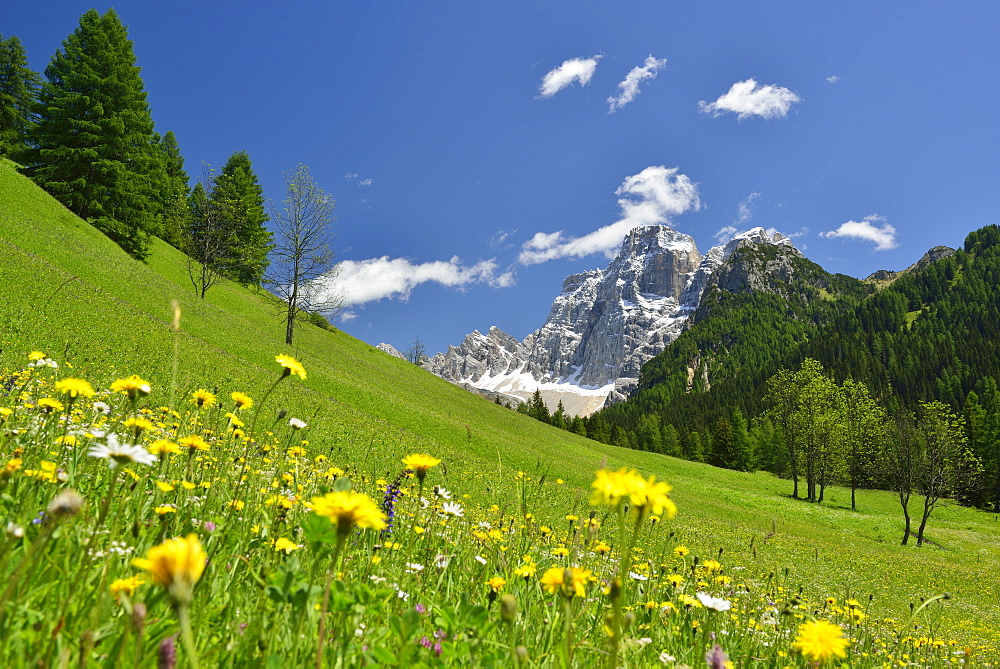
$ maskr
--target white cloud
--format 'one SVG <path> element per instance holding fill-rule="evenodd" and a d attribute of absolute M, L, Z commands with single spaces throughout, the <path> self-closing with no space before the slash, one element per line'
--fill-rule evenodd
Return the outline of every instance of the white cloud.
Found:
<path fill-rule="evenodd" d="M 372 183 L 372 178 L 360 179 L 359 173 L 346 173 L 345 176 L 345 180 L 355 182 L 356 185 L 361 186 L 370 186 Z"/>
<path fill-rule="evenodd" d="M 835 84 L 841 81 L 841 77 L 840 77 L 836 75 L 832 75 L 825 78 L 828 83 Z"/>
<path fill-rule="evenodd" d="M 578 238 L 567 238 L 562 231 L 550 233 L 537 233 L 528 241 L 523 244 L 519 259 L 522 264 L 536 264 L 563 257 L 581 257 L 596 253 L 603 253 L 610 256 L 619 248 L 624 237 L 634 228 L 647 225 L 667 223 L 670 216 L 701 208 L 697 185 L 684 174 L 678 174 L 678 168 L 667 168 L 663 166 L 649 166 L 636 175 L 626 178 L 615 193 L 620 196 L 618 202 L 622 210 L 622 219 Z"/>
<path fill-rule="evenodd" d="M 355 312 L 351 311 L 343 311 L 339 316 L 341 322 L 349 322 L 354 320 L 359 316 Z"/>
<path fill-rule="evenodd" d="M 639 66 L 632 69 L 623 81 L 618 84 L 620 95 L 609 97 L 607 101 L 610 106 L 609 113 L 613 113 L 633 100 L 639 92 L 639 85 L 642 80 L 655 78 L 658 71 L 666 66 L 667 59 L 656 59 L 651 55 L 646 58 L 643 66 Z"/>
<path fill-rule="evenodd" d="M 842 224 L 835 230 L 819 233 L 821 237 L 829 238 L 846 237 L 870 241 L 876 244 L 875 250 L 890 250 L 898 246 L 895 240 L 896 230 L 884 217 L 874 214 L 864 218 L 861 222 L 850 220 Z M 881 224 L 880 228 L 876 223 Z"/>
<path fill-rule="evenodd" d="M 724 245 L 734 238 L 741 231 L 735 225 L 729 225 L 722 228 L 716 233 L 713 236 L 719 243 Z"/>
<path fill-rule="evenodd" d="M 447 286 L 461 288 L 470 284 L 483 283 L 496 287 L 508 287 L 514 284 L 513 272 L 497 273 L 498 265 L 492 258 L 467 267 L 456 256 L 447 261 L 438 261 L 415 264 L 407 259 L 383 257 L 357 261 L 345 260 L 338 263 L 336 277 L 322 281 L 321 293 L 338 294 L 342 296 L 345 305 L 358 305 L 387 298 L 396 298 L 406 301 L 415 287 L 423 283 L 434 282 Z"/>
<path fill-rule="evenodd" d="M 503 250 L 512 246 L 506 243 L 517 230 L 510 231 L 500 230 L 489 240 L 490 247 L 499 250 Z"/>
<path fill-rule="evenodd" d="M 596 54 L 593 58 L 585 59 L 577 58 L 564 61 L 560 66 L 547 73 L 539 86 L 540 96 L 546 98 L 551 97 L 564 88 L 571 85 L 575 81 L 579 82 L 581 86 L 586 86 L 593 75 L 601 56 Z"/>
<path fill-rule="evenodd" d="M 801 101 L 800 97 L 789 89 L 780 86 L 770 85 L 759 86 L 756 80 L 752 78 L 733 84 L 729 91 L 711 103 L 699 102 L 699 109 L 704 113 L 718 116 L 726 112 L 737 113 L 740 120 L 756 115 L 766 119 L 785 118 L 792 104 Z"/>

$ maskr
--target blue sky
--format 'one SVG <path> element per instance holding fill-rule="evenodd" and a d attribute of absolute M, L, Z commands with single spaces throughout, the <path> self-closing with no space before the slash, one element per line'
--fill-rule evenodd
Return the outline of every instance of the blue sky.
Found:
<path fill-rule="evenodd" d="M 665 222 L 694 237 L 702 253 L 735 228 L 774 227 L 827 270 L 863 277 L 878 269 L 902 269 L 935 244 L 958 246 L 970 230 L 998 221 L 1000 132 L 995 85 L 1000 69 L 1000 4 L 993 2 L 521 2 L 209 2 L 130 0 L 113 4 L 133 39 L 158 131 L 174 130 L 192 177 L 204 162 L 220 167 L 233 151 L 247 150 L 269 198 L 281 201 L 284 172 L 303 162 L 337 202 L 335 251 L 352 300 L 337 325 L 372 344 L 385 341 L 405 350 L 418 336 L 432 353 L 458 343 L 467 332 L 496 325 L 520 338 L 541 325 L 565 275 L 606 265 L 620 232 L 640 223 Z M 0 32 L 21 37 L 33 67 L 41 72 L 90 2 L 13 0 L 0 7 Z"/>

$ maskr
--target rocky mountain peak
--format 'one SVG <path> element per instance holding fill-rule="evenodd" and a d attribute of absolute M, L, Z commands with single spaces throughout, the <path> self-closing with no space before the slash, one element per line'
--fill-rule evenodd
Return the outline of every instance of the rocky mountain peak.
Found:
<path fill-rule="evenodd" d="M 521 341 L 493 326 L 485 336 L 477 331 L 467 336 L 461 345 L 432 357 L 424 367 L 454 383 L 524 400 L 539 389 L 551 409 L 561 400 L 570 414 L 586 414 L 623 397 L 637 385 L 641 365 L 659 353 L 683 331 L 710 280 L 734 253 L 767 245 L 787 247 L 787 252 L 799 254 L 788 239 L 777 233 L 769 235 L 762 227 L 750 230 L 701 256 L 692 237 L 661 224 L 632 229 L 624 239 L 620 251 L 604 270 L 597 269 L 567 276 L 543 326 Z"/>

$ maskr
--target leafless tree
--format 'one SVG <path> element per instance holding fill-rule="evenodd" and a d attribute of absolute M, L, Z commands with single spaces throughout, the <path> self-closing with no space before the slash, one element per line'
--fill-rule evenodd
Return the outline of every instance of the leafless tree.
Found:
<path fill-rule="evenodd" d="M 267 282 L 277 296 L 285 302 L 286 344 L 292 344 L 296 320 L 304 313 L 316 312 L 326 314 L 338 311 L 343 305 L 343 296 L 332 288 L 337 271 L 331 249 L 334 199 L 320 188 L 310 174 L 307 166 L 300 165 L 295 169 L 285 173 L 286 195 L 281 209 L 273 208 L 272 218 L 277 230 Z"/>

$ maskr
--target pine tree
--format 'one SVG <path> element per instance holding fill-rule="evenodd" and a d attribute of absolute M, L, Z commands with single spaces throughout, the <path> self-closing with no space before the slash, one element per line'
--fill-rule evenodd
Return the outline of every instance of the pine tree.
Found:
<path fill-rule="evenodd" d="M 268 217 L 265 211 L 263 191 L 253 170 L 249 156 L 244 150 L 233 154 L 219 173 L 210 196 L 211 204 L 218 213 L 226 234 L 226 250 L 225 275 L 243 285 L 259 287 L 269 264 L 268 255 L 271 248 L 272 233 L 264 227 Z"/>
<path fill-rule="evenodd" d="M 45 70 L 46 80 L 39 94 L 39 120 L 29 133 L 29 148 L 24 155 L 25 171 L 40 185 L 76 214 L 98 227 L 131 255 L 142 260 L 148 255 L 150 236 L 155 231 L 157 200 L 150 175 L 156 164 L 152 119 L 130 39 L 113 9 L 102 15 L 91 9 L 81 17 L 78 28 L 63 43 Z"/>
<path fill-rule="evenodd" d="M 189 180 L 175 135 L 169 130 L 162 138 L 157 138 L 156 146 L 161 165 L 159 172 L 159 197 L 160 203 L 158 233 L 159 237 L 176 248 L 185 250 L 185 241 L 190 211 L 188 200 L 190 190 L 188 185 Z"/>
<path fill-rule="evenodd" d="M 26 147 L 26 137 L 34 121 L 33 107 L 41 80 L 40 76 L 28 67 L 25 51 L 18 37 L 13 36 L 5 40 L 0 35 L 0 154 L 11 156 L 17 159 Z"/>

